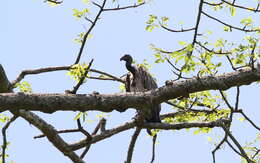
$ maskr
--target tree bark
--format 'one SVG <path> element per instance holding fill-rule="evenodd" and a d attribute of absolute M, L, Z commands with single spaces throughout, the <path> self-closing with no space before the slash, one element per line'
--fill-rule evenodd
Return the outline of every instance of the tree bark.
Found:
<path fill-rule="evenodd" d="M 112 94 L 64 94 L 48 94 L 26 93 L 4 93 L 0 94 L 0 111 L 11 110 L 17 110 L 24 109 L 34 111 L 39 111 L 47 113 L 52 113 L 56 111 L 86 111 L 93 110 L 105 112 L 110 112 L 114 110 L 123 111 L 128 108 L 134 108 L 138 110 L 149 107 L 151 105 L 158 104 L 168 100 L 180 97 L 187 94 L 197 92 L 209 90 L 226 90 L 235 86 L 247 85 L 260 80 L 260 69 L 257 67 L 254 71 L 250 68 L 246 68 L 233 72 L 216 76 L 208 76 L 199 78 L 195 77 L 191 79 L 183 80 L 175 82 L 168 82 L 168 84 L 157 89 L 145 92 L 118 93 Z"/>

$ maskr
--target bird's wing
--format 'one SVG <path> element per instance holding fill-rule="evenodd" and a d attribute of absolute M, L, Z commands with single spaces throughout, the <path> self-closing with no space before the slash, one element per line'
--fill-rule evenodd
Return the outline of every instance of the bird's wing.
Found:
<path fill-rule="evenodd" d="M 155 80 L 151 75 L 146 69 L 140 66 L 138 69 L 138 71 L 142 79 L 142 81 L 144 89 L 150 90 L 153 89 L 158 88 L 158 87 Z"/>

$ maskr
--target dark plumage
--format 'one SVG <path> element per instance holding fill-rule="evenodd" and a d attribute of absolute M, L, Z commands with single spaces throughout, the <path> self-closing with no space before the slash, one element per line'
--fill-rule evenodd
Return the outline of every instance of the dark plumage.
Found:
<path fill-rule="evenodd" d="M 155 81 L 151 75 L 142 67 L 141 66 L 137 67 L 133 66 L 132 64 L 133 60 L 131 56 L 127 54 L 120 58 L 120 61 L 123 61 L 122 60 L 126 62 L 126 67 L 130 74 L 128 72 L 126 79 L 126 91 L 129 92 L 138 92 L 145 91 L 158 88 L 158 87 Z M 156 105 L 150 108 L 150 112 L 149 114 L 145 114 L 145 120 L 148 122 L 161 122 L 160 117 L 161 104 L 157 105 Z"/>

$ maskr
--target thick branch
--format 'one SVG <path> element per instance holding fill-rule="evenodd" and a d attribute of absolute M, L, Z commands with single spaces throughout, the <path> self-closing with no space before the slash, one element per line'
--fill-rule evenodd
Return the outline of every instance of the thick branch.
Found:
<path fill-rule="evenodd" d="M 12 93 L 4 93 L 0 94 L 0 111 L 11 110 L 28 109 L 26 110 L 39 111 L 50 113 L 61 110 L 68 111 L 82 111 L 95 110 L 105 112 L 110 112 L 114 110 L 122 111 L 127 108 L 135 108 L 139 110 L 143 108 L 154 104 L 158 104 L 168 100 L 180 97 L 190 93 L 198 92 L 208 90 L 226 90 L 230 88 L 235 86 L 248 85 L 256 81 L 260 81 L 260 73 L 258 68 L 253 71 L 249 68 L 245 68 L 238 71 L 221 75 L 216 76 L 212 76 L 202 77 L 201 78 L 195 77 L 191 79 L 176 81 L 178 82 L 171 82 L 166 86 L 161 87 L 157 89 L 145 92 L 118 93 L 114 94 L 79 94 L 75 95 L 69 94 L 46 94 Z"/>
<path fill-rule="evenodd" d="M 47 123 L 35 114 L 24 110 L 20 110 L 18 114 L 19 115 L 29 122 L 31 124 L 32 124 L 40 130 L 47 136 L 48 140 L 66 156 L 70 158 L 73 162 L 78 163 L 83 163 L 82 159 L 76 155 L 76 153 L 70 149 L 68 145 L 58 134 L 58 133 L 54 127 Z"/>
<path fill-rule="evenodd" d="M 23 118 L 31 124 L 32 124 L 36 127 L 43 132 L 43 134 L 47 136 L 48 140 L 58 149 L 66 156 L 70 158 L 73 162 L 78 163 L 83 163 L 82 159 L 76 155 L 76 153 L 70 149 L 69 148 L 68 144 L 60 137 L 54 127 L 47 123 L 42 119 L 35 114 L 31 112 L 23 110 L 15 111 L 17 110 L 11 110 L 11 113 L 14 114 L 14 118 L 15 117 L 19 116 Z M 3 83 L 0 83 L 3 87 L 0 87 L 0 92 L 12 92 L 12 89 L 9 88 L 10 84 L 8 79 L 6 75 L 4 70 L 0 64 L 0 81 Z"/>

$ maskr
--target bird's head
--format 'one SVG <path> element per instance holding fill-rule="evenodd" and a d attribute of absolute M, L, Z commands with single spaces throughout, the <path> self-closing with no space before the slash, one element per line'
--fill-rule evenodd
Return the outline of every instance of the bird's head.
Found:
<path fill-rule="evenodd" d="M 125 61 L 131 63 L 132 63 L 133 59 L 132 58 L 129 54 L 126 54 L 120 58 L 120 61 Z"/>

